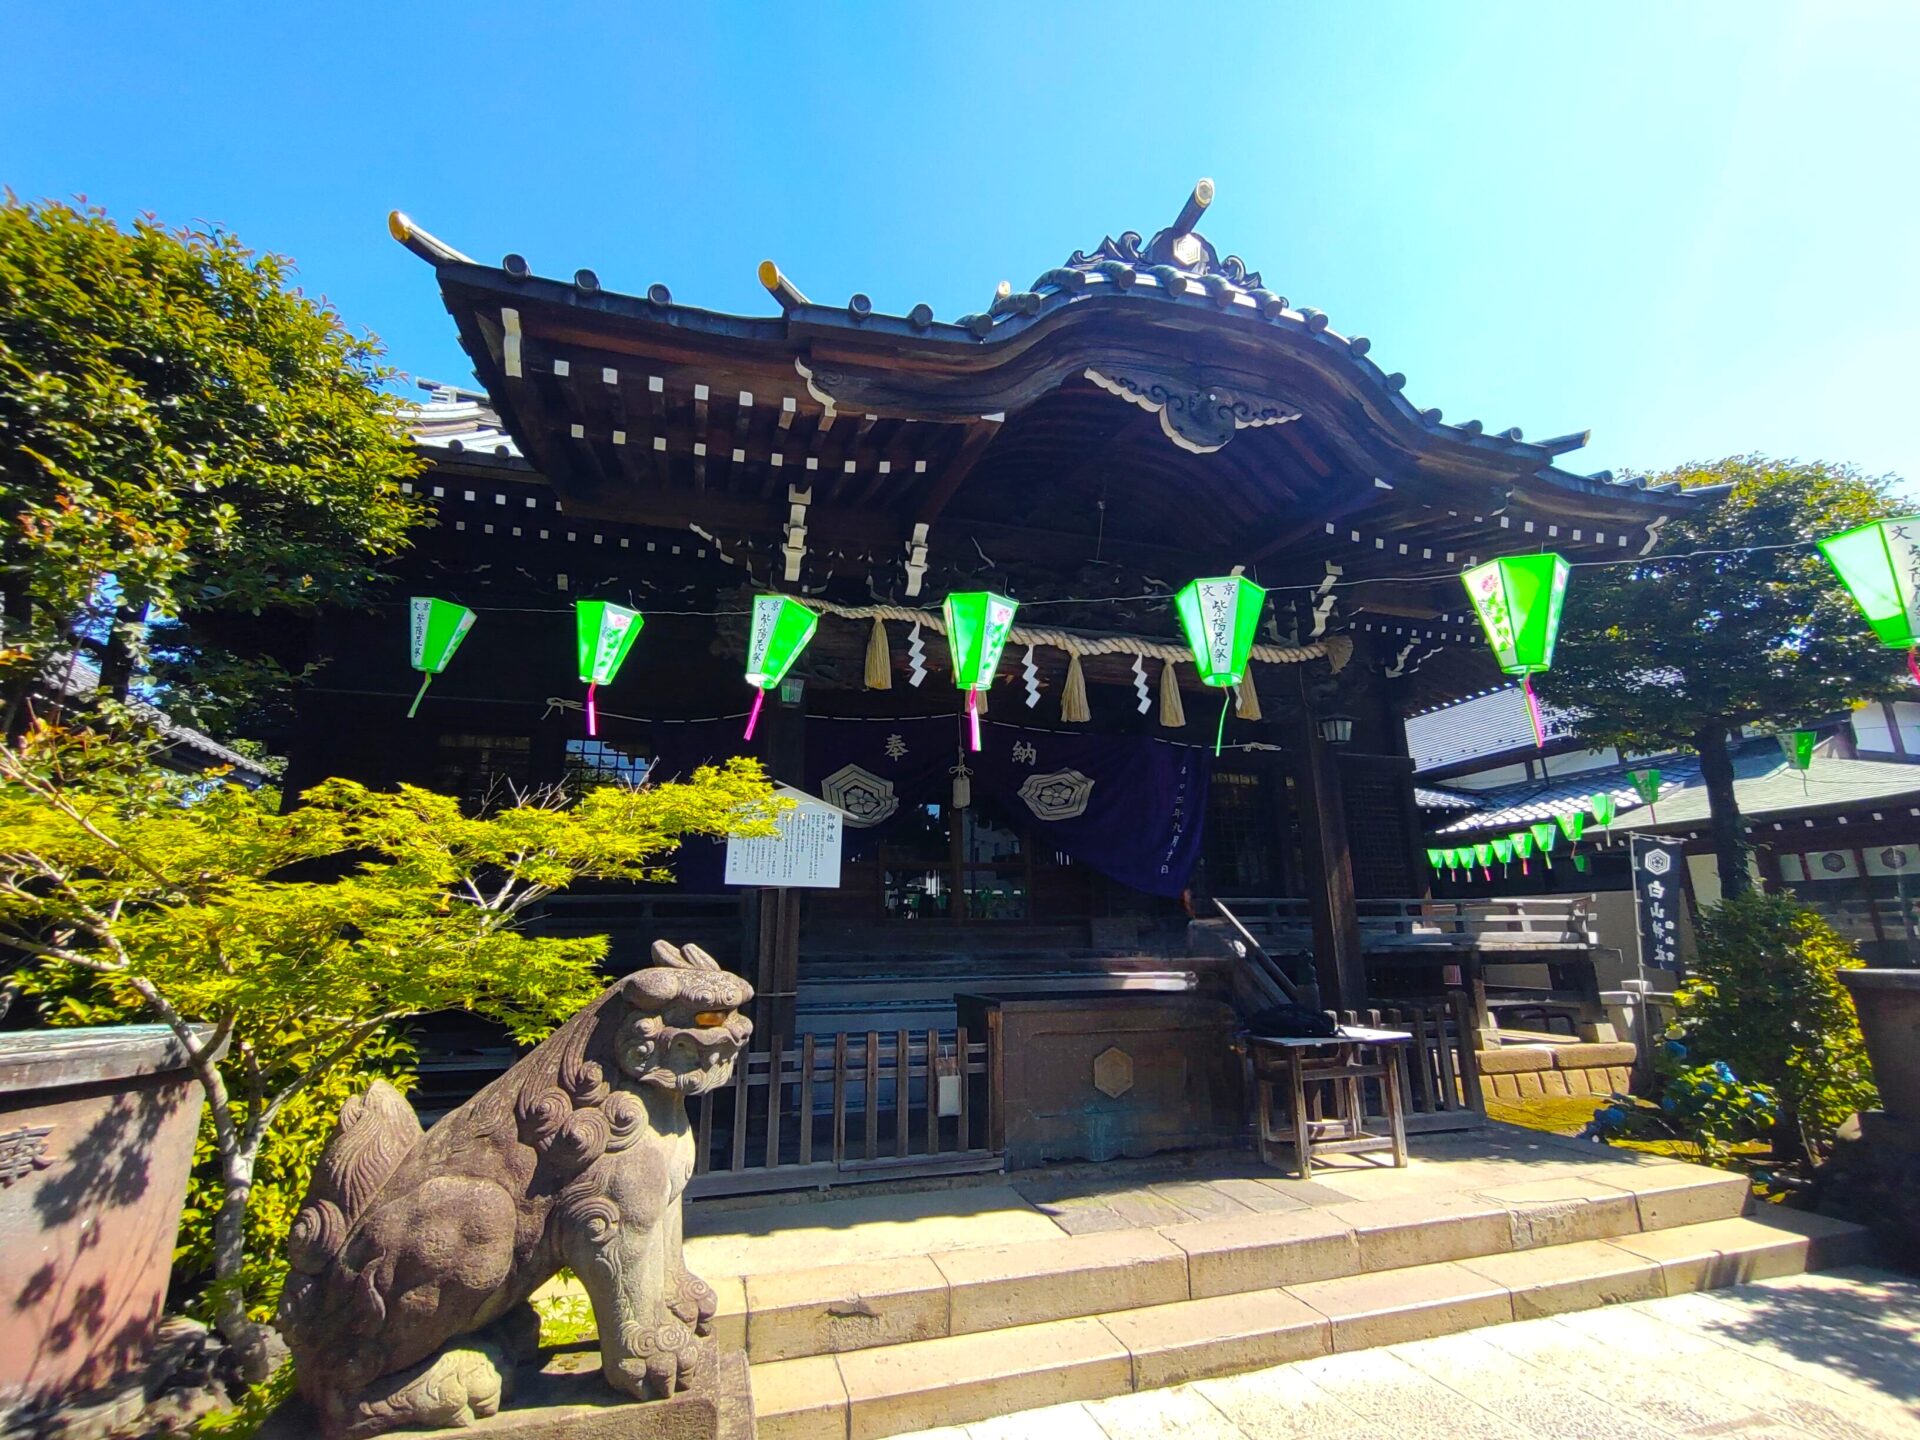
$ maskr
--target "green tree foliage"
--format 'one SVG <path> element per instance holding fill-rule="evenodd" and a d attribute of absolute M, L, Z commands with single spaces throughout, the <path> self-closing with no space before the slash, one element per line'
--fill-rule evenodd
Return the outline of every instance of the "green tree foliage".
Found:
<path fill-rule="evenodd" d="M 1695 512 L 1665 524 L 1657 551 L 1636 565 L 1578 570 L 1569 588 L 1553 671 L 1540 686 L 1551 703 L 1581 712 L 1580 734 L 1594 743 L 1645 752 L 1686 746 L 1701 755 L 1723 894 L 1736 895 L 1751 887 L 1743 828 L 1737 809 L 1726 735 L 1737 726 L 1757 724 L 1787 729 L 1851 708 L 1858 701 L 1899 691 L 1905 671 L 1900 655 L 1880 647 L 1826 562 L 1808 542 L 1890 513 L 1886 482 L 1841 465 L 1783 462 L 1752 455 L 1684 467 L 1659 478 L 1691 488 L 1726 487 Z"/>
<path fill-rule="evenodd" d="M 1777 1097 L 1779 1114 L 1772 1136 L 1776 1153 L 1787 1159 L 1824 1155 L 1836 1127 L 1855 1111 L 1872 1108 L 1877 1098 L 1854 1006 L 1837 973 L 1861 965 L 1852 945 L 1819 915 L 1786 896 L 1749 892 L 1705 909 L 1696 928 L 1697 954 L 1694 970 L 1678 991 L 1678 1041 L 1689 1064 L 1725 1063 L 1744 1081 L 1763 1085 Z"/>
<path fill-rule="evenodd" d="M 15 707 L 37 672 L 80 631 L 108 631 L 107 679 L 120 691 L 138 658 L 148 614 L 169 620 L 163 645 L 173 673 L 196 677 L 167 702 L 190 718 L 217 724 L 284 676 L 265 617 L 355 601 L 382 557 L 396 552 L 425 514 L 399 487 L 421 464 L 383 382 L 377 343 L 346 332 L 334 310 L 290 287 L 292 264 L 280 256 L 253 253 L 220 229 L 169 230 L 147 216 L 122 229 L 97 210 L 20 202 L 8 192 L 0 206 L 0 589 L 6 605 L 0 679 Z"/>
<path fill-rule="evenodd" d="M 91 997 L 123 1014 L 142 1012 L 175 1030 L 206 1092 L 216 1198 L 198 1192 L 209 1223 L 210 1308 L 224 1336 L 260 1369 L 273 1264 L 246 1256 L 255 1178 L 273 1132 L 323 1100 L 330 1076 L 370 1055 L 408 1015 L 461 1008 L 503 1023 L 518 1039 L 532 1041 L 598 994 L 605 937 L 535 938 L 515 928 L 526 907 L 578 880 L 668 880 L 662 864 L 684 835 L 770 834 L 777 801 L 755 761 L 698 769 L 687 783 L 591 790 L 572 803 L 540 796 L 474 819 L 451 799 L 409 786 L 388 794 L 334 779 L 305 792 L 303 806 L 283 814 L 275 795 L 187 781 L 130 762 L 125 747 L 35 728 L 18 750 L 0 747 L 0 942 L 35 961 L 18 979 L 24 990 Z M 279 1249 L 295 1195 L 278 1185 L 267 1211 L 253 1211 L 253 1243 Z M 297 1175 L 313 1155 L 280 1150 L 273 1163 Z"/>

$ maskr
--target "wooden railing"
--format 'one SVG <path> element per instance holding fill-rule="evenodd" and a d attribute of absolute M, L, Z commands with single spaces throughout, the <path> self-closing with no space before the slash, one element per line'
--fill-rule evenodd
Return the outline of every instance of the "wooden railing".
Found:
<path fill-rule="evenodd" d="M 1364 951 L 1419 949 L 1510 949 L 1584 948 L 1596 942 L 1582 898 L 1528 898 L 1495 900 L 1367 899 L 1354 903 Z M 1232 898 L 1230 919 L 1269 956 L 1310 952 L 1313 934 L 1307 900 L 1299 897 Z"/>
<path fill-rule="evenodd" d="M 1302 998 L 1308 991 L 1317 992 L 1309 973 L 1306 985 L 1297 985 L 1252 929 L 1226 904 L 1214 897 L 1212 904 L 1227 924 L 1229 932 L 1223 938 L 1229 952 L 1234 957 L 1236 987 L 1249 1012 L 1286 1003 L 1317 1003 L 1317 998 L 1310 1001 Z"/>
<path fill-rule="evenodd" d="M 1443 948 L 1533 948 L 1586 947 L 1597 943 L 1583 899 L 1548 898 L 1472 901 L 1399 900 L 1361 900 L 1356 906 L 1364 949 Z"/>
<path fill-rule="evenodd" d="M 1485 1106 L 1477 1067 L 1476 1034 L 1468 995 L 1457 991 L 1439 1000 L 1402 1002 L 1373 1009 L 1339 1012 L 1341 1022 L 1409 1032 L 1413 1043 L 1390 1048 L 1400 1068 L 1400 1085 L 1407 1114 L 1406 1127 L 1411 1133 L 1470 1129 L 1485 1122 Z"/>
<path fill-rule="evenodd" d="M 1001 1156 L 987 1147 L 991 1128 L 987 1043 L 959 1029 L 809 1035 L 737 1057 L 731 1083 L 687 1102 L 696 1142 L 695 1172 L 688 1191 L 696 1197 L 997 1169 Z"/>

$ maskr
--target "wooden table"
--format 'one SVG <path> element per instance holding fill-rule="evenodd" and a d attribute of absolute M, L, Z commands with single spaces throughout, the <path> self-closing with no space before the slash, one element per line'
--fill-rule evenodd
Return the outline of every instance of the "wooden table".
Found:
<path fill-rule="evenodd" d="M 1249 1035 L 1246 1041 L 1257 1094 L 1256 1145 L 1262 1162 L 1272 1164 L 1272 1146 L 1291 1145 L 1301 1178 L 1311 1178 L 1314 1155 L 1391 1152 L 1396 1168 L 1408 1163 L 1399 1065 L 1390 1050 L 1411 1043 L 1411 1033 L 1342 1025 L 1334 1037 L 1266 1037 Z M 1363 1089 L 1368 1080 L 1380 1085 L 1386 1132 L 1368 1131 Z M 1289 1123 L 1284 1130 L 1275 1129 L 1276 1091 L 1282 1091 Z"/>

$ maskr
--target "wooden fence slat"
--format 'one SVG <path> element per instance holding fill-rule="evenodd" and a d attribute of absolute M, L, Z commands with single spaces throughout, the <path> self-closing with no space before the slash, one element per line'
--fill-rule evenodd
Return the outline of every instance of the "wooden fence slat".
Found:
<path fill-rule="evenodd" d="M 938 1031 L 928 1030 L 924 1034 L 925 1057 L 925 1088 L 924 1103 L 925 1153 L 930 1157 L 939 1153 L 940 1145 L 938 1103 Z"/>
<path fill-rule="evenodd" d="M 870 1031 L 866 1033 L 864 1115 L 864 1159 L 875 1160 L 877 1153 L 878 1101 L 880 1070 L 879 1033 Z"/>
<path fill-rule="evenodd" d="M 769 1068 L 767 1089 L 765 1167 L 771 1169 L 778 1166 L 780 1158 L 780 1134 L 781 1130 L 783 1050 L 784 1037 L 775 1035 L 769 1050 Z"/>
<path fill-rule="evenodd" d="M 847 1035 L 843 1032 L 835 1035 L 833 1079 L 833 1118 L 832 1131 L 834 1164 L 839 1165 L 845 1162 Z"/>
<path fill-rule="evenodd" d="M 750 1090 L 751 1055 L 743 1054 L 737 1058 L 734 1074 L 731 1157 L 731 1170 L 737 1172 L 744 1169 L 748 1129 Z"/>
<path fill-rule="evenodd" d="M 1448 1001 L 1453 1013 L 1458 1038 L 1462 1089 L 1466 1108 L 1484 1116 L 1485 1101 L 1479 1075 L 1476 1045 L 1476 1032 L 1473 1026 L 1470 999 L 1463 991 L 1449 992 Z"/>
<path fill-rule="evenodd" d="M 957 1029 L 957 1044 L 956 1048 L 961 1076 L 959 1110 L 956 1129 L 957 1134 L 956 1148 L 963 1152 L 972 1149 L 970 1127 L 971 1099 L 971 1058 L 966 1027 L 962 1026 Z"/>
<path fill-rule="evenodd" d="M 911 1076 L 909 1032 L 902 1028 L 896 1035 L 894 1098 L 896 1158 L 904 1159 L 909 1156 L 912 1125 L 910 1100 Z"/>
<path fill-rule="evenodd" d="M 816 1062 L 816 1039 L 811 1034 L 804 1037 L 801 1050 L 798 1104 L 800 1118 L 798 1163 L 803 1166 L 812 1164 L 814 1119 L 813 1104 L 813 1074 Z"/>
<path fill-rule="evenodd" d="M 1410 1028 L 1414 1035 L 1416 1091 L 1416 1110 L 1429 1114 L 1436 1108 L 1434 1103 L 1432 1058 L 1430 1053 L 1431 1043 L 1428 1034 L 1423 1010 L 1417 1005 L 1410 1005 L 1409 1010 Z"/>

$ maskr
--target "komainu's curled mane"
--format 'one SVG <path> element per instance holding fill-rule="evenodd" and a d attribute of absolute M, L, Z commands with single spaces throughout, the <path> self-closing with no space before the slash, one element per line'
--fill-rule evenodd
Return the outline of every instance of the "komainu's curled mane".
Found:
<path fill-rule="evenodd" d="M 753 997 L 751 988 L 698 949 L 655 943 L 654 966 L 620 980 L 480 1094 L 424 1133 L 403 1097 L 382 1081 L 344 1107 L 288 1241 L 291 1273 L 279 1312 L 302 1394 L 320 1415 L 327 1435 L 349 1440 L 400 1426 L 458 1425 L 497 1410 L 511 1383 L 512 1366 L 538 1331 L 527 1299 L 564 1264 L 579 1274 L 592 1300 L 608 1383 L 638 1398 L 663 1397 L 692 1383 L 707 1360 L 714 1292 L 683 1267 L 680 1200 L 695 1159 L 683 1098 L 725 1084 L 752 1025 L 737 1011 Z"/>

